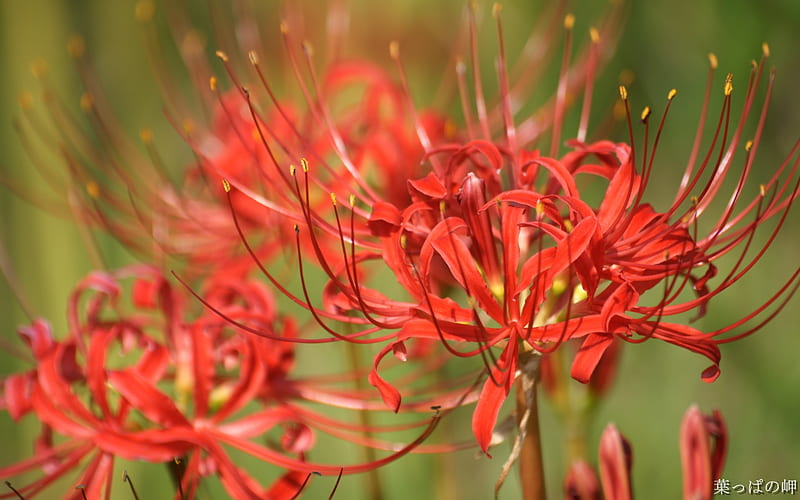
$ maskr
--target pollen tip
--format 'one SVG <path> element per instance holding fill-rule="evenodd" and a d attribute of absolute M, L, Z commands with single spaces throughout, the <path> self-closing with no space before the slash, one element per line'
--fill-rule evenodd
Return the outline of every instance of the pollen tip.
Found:
<path fill-rule="evenodd" d="M 389 47 L 389 53 L 391 58 L 395 60 L 399 59 L 399 42 L 395 40 L 394 40 L 390 42 Z"/>
<path fill-rule="evenodd" d="M 642 122 L 646 122 L 649 117 L 651 113 L 651 109 L 648 105 L 642 110 L 641 115 L 641 120 Z"/>
<path fill-rule="evenodd" d="M 401 234 L 399 244 L 400 242 L 400 245 L 401 249 L 406 250 L 407 246 L 407 235 L 405 234 Z"/>
<path fill-rule="evenodd" d="M 143 0 L 136 3 L 134 12 L 136 20 L 140 22 L 147 22 L 153 19 L 155 8 L 154 2 L 150 0 Z"/>
<path fill-rule="evenodd" d="M 293 228 L 296 234 L 299 234 L 300 230 L 300 229 L 298 225 L 299 224 L 295 224 L 294 223 Z"/>
<path fill-rule="evenodd" d="M 228 193 L 231 191 L 231 186 L 229 182 L 226 178 L 223 178 L 222 181 L 222 185 L 225 192 Z"/>
<path fill-rule="evenodd" d="M 356 200 L 356 196 L 354 194 L 350 194 L 348 200 L 351 207 L 355 207 Z"/>
<path fill-rule="evenodd" d="M 83 37 L 78 34 L 74 34 L 68 39 L 67 46 L 67 52 L 69 56 L 76 59 L 81 57 L 85 51 L 85 41 Z"/>
<path fill-rule="evenodd" d="M 258 65 L 258 57 L 255 51 L 251 49 L 248 53 L 248 57 L 251 64 L 255 66 Z"/>
<path fill-rule="evenodd" d="M 677 89 L 674 89 L 674 88 L 669 91 L 668 96 L 667 95 L 668 100 L 672 100 L 677 94 Z"/>
<path fill-rule="evenodd" d="M 724 88 L 724 95 L 726 96 L 730 96 L 733 90 L 732 79 L 733 79 L 733 75 L 732 73 L 728 73 L 726 77 Z"/>
<path fill-rule="evenodd" d="M 333 192 L 330 193 L 330 198 L 333 205 L 336 206 L 337 204 L 337 197 L 335 193 Z"/>
<path fill-rule="evenodd" d="M 289 169 L 290 174 L 293 178 L 296 174 L 296 166 L 292 164 L 290 164 Z"/>
<path fill-rule="evenodd" d="M 100 188 L 97 182 L 91 180 L 86 183 L 85 188 L 88 194 L 91 198 L 95 199 L 99 198 L 100 194 Z"/>
<path fill-rule="evenodd" d="M 748 152 L 752 149 L 753 145 L 753 141 L 752 140 L 748 140 L 745 145 L 745 151 Z"/>
<path fill-rule="evenodd" d="M 300 160 L 301 166 L 303 170 L 304 173 L 308 173 L 309 169 L 309 163 L 307 159 L 305 158 L 301 158 Z"/>
<path fill-rule="evenodd" d="M 217 79 L 214 75 L 209 78 L 209 87 L 212 92 L 216 92 L 217 88 Z"/>
<path fill-rule="evenodd" d="M 766 193 L 766 189 L 764 184 L 760 184 L 759 186 L 760 196 L 763 197 L 764 197 Z"/>
<path fill-rule="evenodd" d="M 151 129 L 147 128 L 142 128 L 139 133 L 140 139 L 143 143 L 148 144 L 152 143 L 153 137 L 153 133 Z"/>
<path fill-rule="evenodd" d="M 764 42 L 763 44 L 762 42 L 762 52 L 764 57 L 769 57 L 770 55 L 770 49 L 768 43 Z"/>
<path fill-rule="evenodd" d="M 623 101 L 627 101 L 628 95 L 627 89 L 625 85 L 620 85 L 619 88 L 619 93 L 620 97 Z"/>
<path fill-rule="evenodd" d="M 503 5 L 498 2 L 494 2 L 492 8 L 492 13 L 493 17 L 497 18 L 502 10 L 502 6 Z"/>
<path fill-rule="evenodd" d="M 229 59 L 226 53 L 220 50 L 216 50 L 218 51 L 215 51 L 215 55 L 221 60 L 224 62 L 228 62 L 230 60 Z"/>
<path fill-rule="evenodd" d="M 289 29 L 288 25 L 286 21 L 281 21 L 280 24 L 280 30 L 281 34 L 285 35 L 288 34 L 289 30 Z"/>
<path fill-rule="evenodd" d="M 439 204 L 439 210 L 442 215 L 444 215 L 446 211 L 446 202 L 443 200 L 441 200 Z"/>
<path fill-rule="evenodd" d="M 570 13 L 569 13 L 565 16 L 564 21 L 564 28 L 567 30 L 572 30 L 574 26 L 575 22 L 575 18 L 574 14 Z"/>
<path fill-rule="evenodd" d="M 708 56 L 709 61 L 711 69 L 716 69 L 718 66 L 718 61 L 717 56 L 713 53 L 709 53 Z"/>
<path fill-rule="evenodd" d="M 595 44 L 599 44 L 600 42 L 600 34 L 597 28 L 593 27 L 591 27 L 589 31 L 591 41 Z"/>

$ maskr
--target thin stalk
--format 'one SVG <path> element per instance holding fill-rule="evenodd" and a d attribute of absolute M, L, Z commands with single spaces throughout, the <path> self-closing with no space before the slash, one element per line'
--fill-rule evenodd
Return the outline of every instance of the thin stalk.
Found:
<path fill-rule="evenodd" d="M 529 352 L 527 361 L 520 363 L 522 373 L 516 385 L 517 422 L 520 429 L 524 434 L 519 456 L 519 471 L 523 500 L 546 500 L 546 495 L 539 425 L 539 414 L 537 402 L 537 388 L 539 376 L 539 366 L 540 356 L 536 353 Z"/>

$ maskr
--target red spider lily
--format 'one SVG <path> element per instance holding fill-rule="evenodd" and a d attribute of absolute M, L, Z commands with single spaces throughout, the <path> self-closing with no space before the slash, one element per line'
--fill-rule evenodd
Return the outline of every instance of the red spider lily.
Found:
<path fill-rule="evenodd" d="M 551 352 L 567 339 L 584 339 L 572 365 L 572 377 L 586 383 L 615 337 L 634 344 L 654 337 L 705 356 L 714 364 L 703 372 L 703 380 L 712 381 L 719 375 L 719 344 L 736 340 L 761 328 L 787 303 L 797 286 L 800 269 L 794 269 L 775 294 L 727 326 L 707 332 L 666 318 L 693 311 L 702 317 L 710 300 L 732 287 L 761 260 L 779 232 L 798 193 L 798 144 L 751 201 L 744 200 L 766 117 L 774 73 L 770 77 L 753 139 L 743 147 L 744 128 L 752 116 L 768 50 L 761 62 L 753 66 L 740 116 L 731 124 L 732 80 L 726 77 L 720 119 L 704 157 L 697 163 L 704 127 L 698 129 L 696 143 L 672 205 L 661 213 L 644 201 L 655 163 L 655 152 L 665 123 L 663 117 L 651 145 L 648 107 L 642 114 L 645 138 L 643 152 L 637 150 L 629 117 L 630 143 L 569 141 L 572 151 L 561 157 L 523 148 L 511 119 L 504 120 L 504 140 L 475 139 L 462 144 L 431 145 L 423 131 L 419 131 L 430 173 L 407 183 L 411 204 L 399 207 L 385 200 L 373 201 L 367 226 L 372 238 L 354 220 L 363 215 L 354 196 L 349 199 L 350 222 L 341 222 L 336 196 L 332 196 L 335 222 L 328 222 L 313 204 L 309 186 L 315 182 L 308 163 L 303 163 L 303 182 L 294 183 L 315 258 L 330 279 L 324 294 L 325 310 L 312 305 L 306 290 L 296 301 L 307 306 L 323 326 L 338 339 L 365 342 L 364 335 L 386 328 L 400 328 L 376 359 L 370 378 L 390 407 L 398 409 L 401 394 L 376 372 L 381 358 L 411 339 L 441 340 L 448 351 L 459 357 L 482 356 L 489 374 L 473 417 L 473 429 L 481 447 L 486 451 L 500 407 L 516 377 L 518 356 L 525 351 Z M 390 269 L 412 300 L 396 300 L 365 286 L 359 266 L 380 258 Z M 709 219 L 708 210 L 739 162 L 742 166 L 726 205 L 706 233 L 699 235 L 698 221 Z M 582 196 L 575 178 L 582 175 L 598 178 L 607 183 L 606 194 L 599 206 L 590 206 Z M 372 325 L 358 334 L 340 335 L 325 323 L 329 320 Z M 735 251 L 740 253 L 733 266 L 716 286 L 709 285 L 718 273 L 716 260 Z M 777 221 L 759 250 L 750 252 L 755 233 L 769 220 Z M 338 256 L 323 239 L 331 234 L 341 242 Z M 651 306 L 644 298 L 660 293 L 660 298 Z M 700 115 L 704 124 L 711 92 Z M 665 116 L 677 92 L 670 91 Z M 458 351 L 456 344 L 472 343 L 473 347 Z M 697 296 L 686 300 L 684 290 L 693 290 Z M 627 89 L 619 89 L 627 110 Z M 380 240 L 380 254 L 374 250 L 374 236 Z M 361 312 L 362 319 L 353 319 L 351 312 Z M 714 61 L 709 78 L 709 89 L 713 80 Z M 509 104 L 501 99 L 507 117 Z"/>
<path fill-rule="evenodd" d="M 683 500 L 711 499 L 714 480 L 720 477 L 725 458 L 727 443 L 727 433 L 722 415 L 716 409 L 712 415 L 704 416 L 695 405 L 686 410 L 682 421 L 680 435 L 680 446 L 683 468 Z M 631 445 L 621 434 L 613 424 L 609 424 L 602 434 L 599 447 L 599 458 L 600 480 L 589 465 L 581 461 L 572 464 L 565 483 L 565 495 L 572 500 L 630 500 L 634 498 L 631 482 L 631 473 L 633 461 Z"/>
<path fill-rule="evenodd" d="M 0 476 L 11 477 L 41 468 L 42 478 L 15 489 L 25 496 L 34 496 L 87 460 L 79 482 L 90 499 L 110 495 L 112 466 L 117 458 L 162 463 L 184 456 L 185 462 L 181 475 L 181 491 L 193 498 L 201 478 L 215 474 L 232 498 L 292 498 L 309 471 L 331 474 L 360 472 L 377 467 L 409 452 L 431 433 L 439 417 L 429 420 L 419 439 L 405 446 L 362 438 L 370 446 L 393 449 L 394 453 L 371 462 L 349 466 L 329 466 L 308 461 L 306 457 L 314 444 L 315 429 L 348 437 L 359 432 L 382 432 L 380 426 L 365 430 L 298 406 L 300 395 L 314 385 L 290 378 L 294 353 L 293 344 L 237 334 L 215 314 L 209 313 L 187 323 L 185 305 L 158 272 L 148 267 L 133 267 L 110 274 L 93 273 L 78 286 L 69 303 L 70 336 L 60 341 L 54 339 L 46 323 L 40 322 L 20 330 L 36 362 L 36 369 L 4 379 L 3 406 L 15 420 L 32 413 L 44 424 L 35 457 L 0 469 Z M 298 333 L 289 320 L 277 317 L 270 293 L 257 284 L 235 281 L 209 283 L 206 300 L 220 313 L 270 332 L 281 327 L 283 336 L 291 337 Z M 231 459 L 228 448 L 237 449 L 286 471 L 268 488 Z M 136 311 L 125 315 L 120 279 L 135 277 L 132 299 Z M 425 424 L 393 426 L 402 429 Z"/>

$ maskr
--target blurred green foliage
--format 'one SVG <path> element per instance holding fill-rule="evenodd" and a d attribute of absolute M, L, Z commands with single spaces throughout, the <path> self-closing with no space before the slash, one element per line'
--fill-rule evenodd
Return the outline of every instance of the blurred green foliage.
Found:
<path fill-rule="evenodd" d="M 600 409 L 589 443 L 595 443 L 605 423 L 613 421 L 633 444 L 635 488 L 638 498 L 678 498 L 680 494 L 680 463 L 677 440 L 680 417 L 690 404 L 697 403 L 705 412 L 718 407 L 727 419 L 730 435 L 729 456 L 724 476 L 734 481 L 800 479 L 800 397 L 800 365 L 797 361 L 800 315 L 796 296 L 780 317 L 755 336 L 723 347 L 722 377 L 710 386 L 699 380 L 706 361 L 657 341 L 625 347 L 618 381 Z M 756 174 L 766 180 L 800 134 L 800 104 L 796 99 L 796 82 L 800 80 L 797 28 L 800 24 L 800 2 L 793 0 L 705 0 L 629 1 L 617 51 L 596 85 L 595 114 L 602 114 L 615 101 L 620 71 L 632 70 L 635 80 L 628 87 L 634 110 L 650 104 L 658 114 L 671 87 L 679 90 L 659 149 L 653 195 L 669 199 L 689 152 L 704 91 L 708 52 L 715 52 L 720 60 L 719 89 L 725 72 L 733 72 L 741 90 L 749 71 L 750 60 L 761 56 L 761 42 L 769 42 L 778 77 Z M 40 107 L 39 87 L 28 70 L 32 60 L 47 60 L 49 85 L 76 111 L 79 93 L 77 78 L 64 46 L 71 32 L 82 32 L 106 97 L 133 138 L 143 126 L 154 130 L 159 148 L 187 153 L 161 113 L 161 104 L 143 46 L 142 29 L 133 18 L 134 2 L 31 0 L 0 3 L 0 165 L 1 176 L 36 191 L 43 180 L 34 172 L 11 123 L 20 113 L 16 95 L 30 89 Z M 47 213 L 4 189 L 0 193 L 0 238 L 15 272 L 14 286 L 26 297 L 34 314 L 49 319 L 59 332 L 64 328 L 65 299 L 74 285 L 92 266 L 79 232 L 64 213 Z M 346 53 L 366 55 L 390 67 L 385 48 L 390 40 L 399 38 L 412 83 L 415 100 L 422 105 L 432 101 L 437 81 L 462 29 L 464 0 L 432 2 L 397 0 L 380 4 L 354 0 Z M 468 450 L 449 457 L 409 456 L 381 471 L 386 499 L 425 498 L 489 499 L 508 447 L 502 444 L 491 461 Z M 795 210 L 773 251 L 742 287 L 715 300 L 700 327 L 721 327 L 762 302 L 798 264 L 800 224 Z M 510 61 L 534 24 L 543 2 L 509 0 L 504 6 L 503 17 Z M 558 499 L 564 468 L 560 455 L 558 423 L 545 401 L 542 421 L 549 490 Z M 0 429 L 5 442 L 1 465 L 28 456 L 35 423 L 26 420 L 20 429 L 3 414 Z M 0 287 L 0 336 L 3 346 L 19 344 L 14 327 L 29 322 L 5 282 Z M 155 465 L 126 464 L 143 498 L 166 498 L 171 488 L 165 472 Z M 487 3 L 479 2 L 483 16 L 480 35 L 487 79 L 491 78 L 497 42 Z M 571 7 L 577 16 L 577 30 L 584 34 L 604 6 L 600 1 L 576 0 Z M 110 267 L 133 261 L 133 257 L 101 236 L 99 245 Z M 469 439 L 468 411 L 462 411 L 463 421 L 447 421 L 439 433 Z M 360 499 L 363 486 L 359 477 L 346 477 L 336 498 Z M 26 365 L 9 352 L 0 353 L 0 372 L 5 375 Z M 306 498 L 326 498 L 332 478 L 314 479 Z M 208 16 L 201 2 L 187 2 L 210 38 Z M 58 162 L 58 145 L 35 150 L 48 162 Z M 516 498 L 519 490 L 512 476 L 503 489 L 500 498 Z M 276 8 L 266 6 L 275 18 L 260 20 L 265 29 L 278 33 Z M 317 460 L 338 460 L 337 451 L 322 448 Z M 310 16 L 320 16 L 316 3 L 309 0 L 303 6 Z M 113 498 L 129 498 L 120 479 Z M 555 88 L 555 78 L 538 86 L 544 92 Z M 206 494 L 216 499 L 220 490 L 213 483 Z M 711 117 L 719 111 L 719 96 L 712 102 Z M 628 133 L 620 126 L 616 138 L 626 141 Z"/>

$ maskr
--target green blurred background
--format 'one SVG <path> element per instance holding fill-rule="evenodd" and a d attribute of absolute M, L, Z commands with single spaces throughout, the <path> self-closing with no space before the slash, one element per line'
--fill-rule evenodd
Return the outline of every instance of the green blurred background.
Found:
<path fill-rule="evenodd" d="M 689 405 L 697 402 L 704 411 L 719 408 L 727 419 L 731 443 L 724 476 L 737 484 L 761 478 L 767 480 L 800 479 L 800 365 L 798 361 L 800 315 L 796 296 L 780 317 L 754 336 L 723 347 L 722 377 L 710 386 L 698 378 L 707 361 L 658 341 L 625 347 L 618 380 L 599 412 L 590 443 L 595 443 L 605 423 L 613 421 L 633 444 L 635 492 L 638 498 L 668 499 L 680 497 L 680 465 L 677 441 L 680 418 Z M 720 62 L 719 82 L 728 70 L 736 75 L 737 90 L 743 90 L 751 59 L 760 57 L 762 41 L 769 42 L 778 76 L 756 174 L 765 181 L 800 134 L 800 103 L 796 100 L 800 69 L 800 3 L 795 0 L 678 0 L 628 2 L 617 52 L 597 83 L 594 121 L 615 102 L 619 72 L 630 69 L 636 77 L 629 88 L 633 110 L 652 104 L 657 113 L 669 88 L 679 89 L 658 155 L 656 186 L 667 185 L 662 202 L 668 200 L 689 152 L 704 91 L 708 51 L 716 52 Z M 155 130 L 158 147 L 167 150 L 174 144 L 178 162 L 190 157 L 166 122 L 145 53 L 141 26 L 133 19 L 133 1 L 26 0 L 0 3 L 0 162 L 2 177 L 34 188 L 41 184 L 12 127 L 12 118 L 20 114 L 17 95 L 30 89 L 40 107 L 39 88 L 29 69 L 32 60 L 46 59 L 50 83 L 76 111 L 80 92 L 72 61 L 66 56 L 66 38 L 77 31 L 85 36 L 89 55 L 103 85 L 105 96 L 133 138 L 143 126 Z M 74 285 L 91 267 L 76 226 L 20 199 L 7 189 L 0 189 L 0 238 L 6 247 L 17 287 L 27 297 L 36 315 L 47 318 L 62 332 L 65 324 L 65 299 Z M 422 105 L 432 100 L 437 77 L 461 30 L 464 1 L 396 0 L 380 4 L 354 0 L 346 53 L 367 55 L 391 68 L 385 48 L 391 39 L 401 39 L 404 61 L 411 74 L 414 98 Z M 425 498 L 489 499 L 508 447 L 501 444 L 492 460 L 477 457 L 475 450 L 460 452 L 450 465 L 455 474 L 445 474 L 432 456 L 409 456 L 381 471 L 386 499 Z M 796 209 L 768 258 L 750 274 L 745 285 L 717 299 L 700 325 L 708 330 L 725 325 L 764 300 L 798 264 L 800 226 Z M 543 2 L 505 1 L 503 14 L 510 61 L 538 18 Z M 546 401 L 542 419 L 549 489 L 553 498 L 560 498 L 564 468 L 558 451 L 558 427 Z M 6 465 L 29 455 L 34 422 L 27 420 L 17 427 L 4 414 L 0 419 L 3 442 L 0 464 Z M 6 283 L 0 285 L 0 334 L 4 342 L 19 345 L 14 327 L 28 322 Z M 171 487 L 165 473 L 137 464 L 128 464 L 143 498 L 166 498 Z M 483 17 L 480 36 L 488 80 L 497 42 L 487 2 L 479 2 Z M 597 0 L 573 1 L 577 31 L 583 34 L 606 5 Z M 359 477 L 346 477 L 335 498 L 365 498 Z M 132 261 L 133 257 L 101 238 L 103 252 L 112 266 Z M 316 479 L 305 498 L 326 498 L 332 479 Z M 2 375 L 25 367 L 5 352 L 0 357 Z M 263 26 L 278 32 L 276 9 L 268 2 Z M 202 28 L 208 14 L 201 2 L 187 2 Z M 500 498 L 518 497 L 515 477 L 508 479 Z M 303 7 L 311 16 L 322 16 L 322 9 L 309 0 Z M 130 498 L 120 481 L 112 498 Z M 447 423 L 456 431 L 468 438 L 468 426 Z M 222 494 L 212 485 L 203 494 L 213 499 Z M 538 87 L 542 91 L 556 88 L 553 78 Z M 617 139 L 627 139 L 625 128 L 617 128 Z M 451 478 L 447 487 L 440 485 L 443 476 Z"/>

